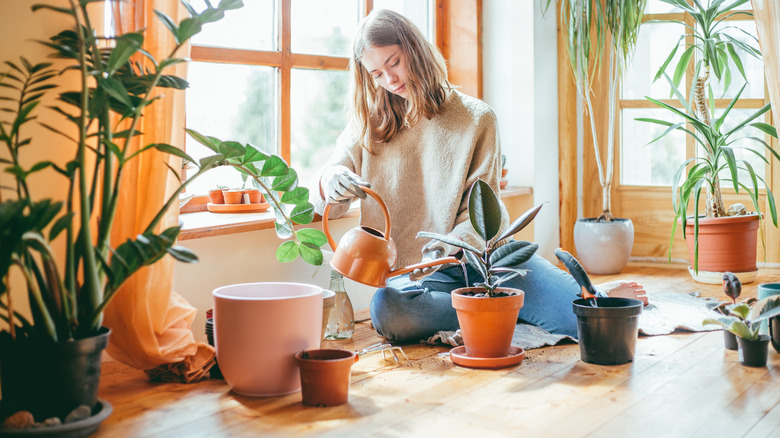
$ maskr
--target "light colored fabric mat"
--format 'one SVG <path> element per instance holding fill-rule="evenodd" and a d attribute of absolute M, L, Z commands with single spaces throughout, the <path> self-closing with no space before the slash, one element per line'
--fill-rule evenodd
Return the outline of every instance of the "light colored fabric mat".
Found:
<path fill-rule="evenodd" d="M 648 294 L 650 305 L 644 308 L 639 316 L 639 333 L 645 335 L 664 335 L 672 333 L 677 330 L 690 331 L 694 332 L 718 330 L 718 326 L 705 326 L 700 323 L 707 317 L 713 316 L 712 309 L 721 302 L 711 298 L 700 298 L 698 291 L 690 294 L 678 293 Z M 512 345 L 528 350 L 550 345 L 555 345 L 565 340 L 572 342 L 577 342 L 572 337 L 550 333 L 540 327 L 528 324 L 517 323 L 513 337 Z M 462 345 L 462 338 L 459 330 L 455 331 L 441 331 L 421 342 L 432 344 L 445 344 L 455 346 Z"/>

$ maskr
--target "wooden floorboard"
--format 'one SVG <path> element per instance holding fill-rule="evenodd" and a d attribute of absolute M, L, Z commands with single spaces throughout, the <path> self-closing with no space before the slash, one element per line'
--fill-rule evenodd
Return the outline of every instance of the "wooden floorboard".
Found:
<path fill-rule="evenodd" d="M 639 338 L 633 363 L 617 366 L 600 366 L 580 362 L 578 345 L 573 344 L 529 350 L 520 366 L 499 370 L 473 370 L 452 365 L 445 346 L 402 345 L 410 363 L 397 363 L 377 352 L 363 355 L 353 367 L 349 404 L 328 408 L 304 407 L 300 402 L 300 393 L 270 398 L 252 398 L 233 394 L 223 380 L 214 379 L 194 384 L 150 383 L 144 373 L 116 362 L 104 362 L 99 396 L 112 404 L 115 412 L 101 425 L 96 437 L 190 437 L 321 436 L 325 437 L 468 436 L 586 437 L 780 437 L 780 355 L 770 348 L 769 365 L 761 369 L 740 366 L 736 352 L 724 350 L 721 332 L 684 333 Z M 724 299 L 720 286 L 694 283 L 683 269 L 629 266 L 621 275 L 594 277 L 595 283 L 625 278 L 639 281 L 651 293 L 691 293 Z M 327 342 L 327 346 L 358 350 L 383 341 L 370 326 L 365 309 L 356 314 L 360 322 L 352 340 Z M 755 297 L 758 283 L 780 280 L 780 273 L 761 272 L 755 283 L 744 285 L 743 298 Z"/>

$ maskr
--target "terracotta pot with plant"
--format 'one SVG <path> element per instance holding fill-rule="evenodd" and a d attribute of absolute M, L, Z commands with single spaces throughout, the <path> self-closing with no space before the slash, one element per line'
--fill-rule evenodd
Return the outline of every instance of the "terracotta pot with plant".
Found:
<path fill-rule="evenodd" d="M 504 283 L 526 272 L 516 266 L 529 260 L 538 248 L 537 244 L 524 241 L 504 241 L 530 224 L 540 210 L 541 205 L 531 208 L 509 226 L 505 231 L 501 232 L 501 209 L 499 201 L 493 189 L 483 181 L 477 180 L 470 189 L 468 199 L 470 221 L 475 231 L 485 243 L 480 249 L 453 237 L 429 232 L 419 232 L 418 236 L 439 240 L 462 249 L 465 259 L 480 275 L 481 280 L 469 280 L 466 273 L 466 283 L 474 285 L 452 291 L 452 305 L 456 310 L 467 356 L 474 358 L 503 358 L 510 354 L 511 343 L 519 311 L 524 301 L 524 294 L 522 290 L 499 287 Z"/>
<path fill-rule="evenodd" d="M 228 187 L 221 186 L 217 186 L 217 188 L 209 190 L 209 194 L 210 202 L 213 204 L 225 204 L 225 200 L 224 198 L 223 191 Z"/>
<path fill-rule="evenodd" d="M 718 283 L 722 272 L 731 271 L 745 283 L 752 281 L 756 270 L 757 233 L 763 216 L 758 194 L 764 181 L 747 159 L 738 158 L 737 151 L 743 148 L 768 163 L 772 156 L 780 161 L 780 155 L 765 140 L 747 132 L 748 128 L 754 128 L 766 135 L 777 138 L 776 128 L 757 119 L 771 109 L 768 103 L 745 118 L 734 120 L 732 113 L 746 85 L 742 87 L 719 116 L 715 117 L 713 93 L 709 80 L 711 72 L 719 80 L 723 78 L 727 90 L 731 77 L 730 66 L 736 66 L 741 76 L 747 81 L 738 50 L 757 58 L 761 57 L 759 49 L 728 34 L 733 25 L 720 17 L 751 13 L 735 10 L 749 0 L 697 2 L 690 4 L 684 0 L 661 0 L 682 10 L 696 25 L 692 27 L 685 24 L 694 34 L 693 41 L 680 56 L 672 78 L 665 73 L 685 37 L 680 39 L 656 74 L 656 80 L 664 76 L 680 104 L 676 106 L 648 97 L 649 101 L 673 114 L 673 121 L 642 117 L 636 120 L 664 126 L 666 130 L 650 144 L 674 131 L 683 132 L 695 141 L 695 156 L 680 164 L 672 181 L 674 217 L 672 225 L 672 242 L 679 222 L 683 229 L 683 236 L 687 241 L 691 262 L 691 274 L 696 281 Z M 726 208 L 721 191 L 721 182 L 727 182 L 738 195 L 742 189 L 751 200 L 755 212 L 749 213 L 739 204 Z M 678 88 L 691 60 L 695 63 L 695 84 L 687 98 Z M 766 189 L 766 205 L 773 224 L 777 227 L 777 212 L 772 192 Z M 712 272 L 719 275 L 700 275 L 699 271 Z M 704 206 L 700 202 L 703 191 L 706 195 Z M 747 148 L 748 143 L 756 145 L 757 149 Z M 690 215 L 691 200 L 694 214 Z"/>

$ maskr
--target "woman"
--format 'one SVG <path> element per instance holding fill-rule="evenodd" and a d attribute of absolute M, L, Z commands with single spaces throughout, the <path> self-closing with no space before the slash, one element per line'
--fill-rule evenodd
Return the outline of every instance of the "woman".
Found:
<path fill-rule="evenodd" d="M 384 230 L 384 216 L 377 203 L 360 188 L 370 187 L 379 194 L 387 205 L 392 221 L 391 236 L 397 246 L 397 266 L 404 266 L 453 254 L 458 248 L 439 242 L 415 238 L 419 230 L 451 235 L 479 247 L 479 241 L 468 218 L 467 192 L 476 179 L 484 180 L 498 193 L 501 154 L 495 113 L 484 102 L 460 93 L 449 84 L 444 59 L 410 21 L 398 13 L 376 9 L 361 22 L 355 38 L 350 62 L 351 80 L 348 126 L 338 139 L 336 151 L 320 176 L 319 196 L 312 190 L 316 211 L 322 212 L 326 202 L 331 204 L 330 218 L 342 215 L 356 197 L 361 198 L 361 225 Z M 461 268 L 444 265 L 417 271 L 390 279 L 386 287 L 376 291 L 370 306 L 372 322 L 379 333 L 394 342 L 416 342 L 443 330 L 455 330 L 458 326 L 457 315 L 451 306 L 450 291 L 465 286 Z M 570 303 L 579 294 L 580 288 L 569 274 L 556 268 L 539 255 L 520 266 L 530 272 L 503 285 L 525 290 L 525 305 L 520 311 L 520 318 L 554 333 L 577 336 L 576 321 Z M 635 283 L 612 284 L 610 294 L 637 296 L 645 292 Z M 509 224 L 507 210 L 502 203 L 502 228 Z"/>

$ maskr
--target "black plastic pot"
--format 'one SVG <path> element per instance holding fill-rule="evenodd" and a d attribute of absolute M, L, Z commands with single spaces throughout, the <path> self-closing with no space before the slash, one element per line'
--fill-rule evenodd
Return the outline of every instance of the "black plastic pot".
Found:
<path fill-rule="evenodd" d="M 771 339 L 771 343 L 776 352 L 780 353 L 780 316 L 774 317 L 770 319 L 768 323 L 769 327 L 769 331 Z"/>
<path fill-rule="evenodd" d="M 578 299 L 573 301 L 573 309 L 578 321 L 578 333 L 581 359 L 585 362 L 602 365 L 618 365 L 627 363 L 633 360 L 636 341 L 638 334 L 638 316 L 641 312 L 643 304 L 640 300 L 627 298 L 596 298 L 597 308 L 591 305 L 592 300 Z"/>
<path fill-rule="evenodd" d="M 768 353 L 768 348 L 770 337 L 766 335 L 759 335 L 759 340 L 749 340 L 739 337 L 737 339 L 739 346 L 739 359 L 741 364 L 745 366 L 756 367 L 764 367 L 767 365 Z"/>
<path fill-rule="evenodd" d="M 107 345 L 110 332 L 107 328 L 102 328 L 99 334 L 89 338 L 65 342 L 20 341 L 11 342 L 10 337 L 4 338 L 0 344 L 0 381 L 2 385 L 2 413 L 4 417 L 21 410 L 31 411 L 37 422 L 52 417 L 58 417 L 62 420 L 73 410 L 81 405 L 94 408 L 98 401 L 97 394 L 101 371 L 101 354 Z"/>
<path fill-rule="evenodd" d="M 724 345 L 727 350 L 738 350 L 737 338 L 735 334 L 727 330 L 723 330 L 724 340 Z"/>

